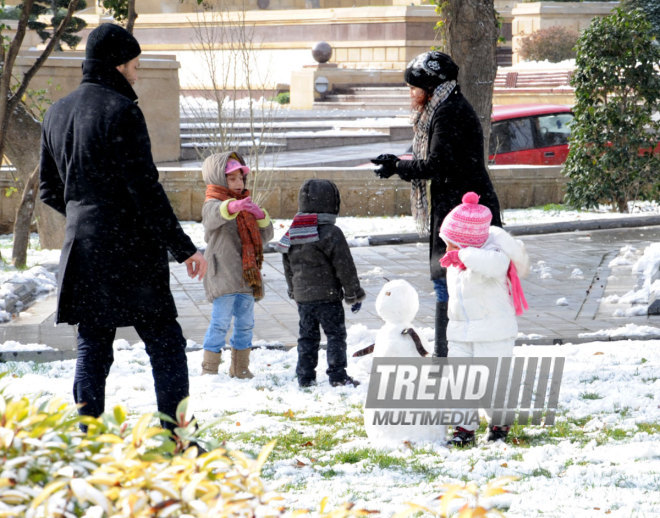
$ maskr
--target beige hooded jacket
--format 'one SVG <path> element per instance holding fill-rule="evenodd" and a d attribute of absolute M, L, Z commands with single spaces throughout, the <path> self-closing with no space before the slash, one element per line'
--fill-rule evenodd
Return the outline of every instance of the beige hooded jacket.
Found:
<path fill-rule="evenodd" d="M 204 237 L 207 245 L 204 255 L 208 263 L 208 270 L 204 280 L 204 286 L 207 298 L 211 302 L 222 295 L 241 293 L 252 294 L 252 288 L 243 280 L 242 255 L 242 247 L 236 220 L 237 214 L 228 214 L 227 205 L 231 200 L 223 201 L 212 199 L 204 202 L 202 209 L 202 222 L 205 233 Z M 204 160 L 202 167 L 202 172 L 205 183 L 227 187 L 225 172 L 226 163 L 230 157 L 237 159 L 241 164 L 245 164 L 243 157 L 235 152 L 225 152 L 211 155 Z M 271 240 L 274 234 L 272 223 L 268 214 L 264 209 L 265 218 L 257 221 L 264 246 Z"/>

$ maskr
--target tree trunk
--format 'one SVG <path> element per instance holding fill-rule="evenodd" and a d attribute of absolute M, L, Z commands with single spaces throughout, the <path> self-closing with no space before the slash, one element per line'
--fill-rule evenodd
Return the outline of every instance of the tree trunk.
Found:
<path fill-rule="evenodd" d="M 41 125 L 25 108 L 20 101 L 11 113 L 6 139 L 5 153 L 16 169 L 19 182 L 23 186 L 27 185 L 31 173 L 39 166 L 41 129 Z M 35 212 L 40 240 L 42 248 L 49 249 L 61 248 L 64 238 L 64 229 L 65 221 L 64 217 L 54 210 L 42 203 L 35 191 Z"/>
<path fill-rule="evenodd" d="M 449 0 L 449 4 L 443 11 L 446 17 L 446 32 L 447 52 L 459 66 L 459 82 L 462 92 L 475 110 L 481 121 L 485 140 L 485 160 L 487 160 L 487 154 L 494 82 L 497 70 L 496 55 L 496 48 L 499 29 L 493 0 Z"/>
<path fill-rule="evenodd" d="M 30 227 L 34 211 L 36 197 L 39 185 L 39 169 L 37 166 L 30 176 L 27 183 L 24 188 L 21 202 L 17 210 L 16 218 L 14 228 L 14 237 L 12 255 L 12 264 L 18 268 L 25 268 L 27 261 L 27 250 L 29 243 Z"/>
<path fill-rule="evenodd" d="M 128 11 L 126 23 L 126 30 L 132 34 L 134 28 L 135 22 L 138 16 L 135 7 L 135 0 L 128 0 Z"/>

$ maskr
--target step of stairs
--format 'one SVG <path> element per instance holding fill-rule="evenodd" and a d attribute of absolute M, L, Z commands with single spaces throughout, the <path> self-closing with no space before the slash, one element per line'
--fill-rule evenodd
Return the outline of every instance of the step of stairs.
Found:
<path fill-rule="evenodd" d="M 371 110 L 352 112 L 350 110 L 309 112 L 305 114 L 280 111 L 278 118 L 251 122 L 242 117 L 226 124 L 218 122 L 218 117 L 210 111 L 204 116 L 197 112 L 194 117 L 182 112 L 180 126 L 181 160 L 199 160 L 211 153 L 227 149 L 235 149 L 245 154 L 257 143 L 268 153 L 295 152 L 317 149 L 385 143 L 412 139 L 412 128 L 407 113 L 399 114 L 390 110 Z"/>

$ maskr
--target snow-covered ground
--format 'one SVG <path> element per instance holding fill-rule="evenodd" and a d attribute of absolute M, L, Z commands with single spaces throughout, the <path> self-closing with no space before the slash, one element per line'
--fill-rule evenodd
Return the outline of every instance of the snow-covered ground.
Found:
<path fill-rule="evenodd" d="M 660 340 L 516 347 L 517 356 L 564 356 L 566 362 L 559 400 L 558 417 L 554 426 L 524 426 L 513 429 L 510 443 L 487 444 L 482 439 L 475 449 L 449 451 L 441 444 L 405 444 L 388 448 L 370 443 L 363 429 L 362 414 L 372 358 L 349 358 L 349 373 L 364 383 L 356 388 L 331 388 L 324 373 L 325 353 L 320 352 L 317 387 L 300 391 L 295 380 L 296 351 L 258 349 L 253 352 L 251 368 L 256 378 L 242 381 L 229 379 L 225 361 L 218 376 L 200 376 L 201 351 L 188 353 L 192 404 L 196 418 L 203 424 L 213 423 L 212 436 L 225 440 L 228 446 L 254 454 L 270 439 L 278 438 L 278 444 L 264 470 L 266 484 L 283 494 L 287 508 L 318 510 L 324 496 L 332 507 L 348 501 L 390 517 L 411 502 L 437 508 L 444 483 L 476 482 L 479 486 L 504 475 L 519 478 L 508 486 L 512 493 L 480 502 L 508 507 L 506 516 L 660 516 Z M 156 410 L 149 363 L 142 344 L 115 341 L 115 361 L 108 380 L 106 408 L 122 405 L 135 415 Z M 70 401 L 75 364 L 74 360 L 39 364 L 29 362 L 0 364 L 0 371 L 10 371 L 13 376 L 3 379 L 8 394 L 54 396 Z M 393 218 L 339 218 L 338 223 L 350 239 L 378 233 L 415 232 L 411 217 Z M 0 282 L 25 275 L 41 285 L 45 292 L 54 288 L 54 275 L 39 264 L 58 262 L 58 252 L 39 250 L 34 235 L 29 254 L 29 269 L 21 273 L 4 263 L 0 270 Z M 612 213 L 530 209 L 504 212 L 508 224 L 525 224 L 620 216 Z M 358 323 L 348 329 L 349 354 L 373 342 L 376 331 Z M 628 265 L 648 277 L 643 289 L 651 289 L 651 270 L 660 260 L 660 246 L 653 244 L 642 259 Z M 183 226 L 198 245 L 203 246 L 201 224 L 184 221 Z M 44 345 L 4 342 L 0 349 L 44 349 Z M 638 204 L 635 213 L 660 214 L 657 204 Z M 10 255 L 11 236 L 0 236 L 0 249 L 5 259 Z M 289 221 L 276 221 L 276 239 L 288 228 Z M 624 249 L 615 260 L 620 267 L 627 257 Z M 433 338 L 432 328 L 419 330 L 429 339 Z"/>
<path fill-rule="evenodd" d="M 660 340 L 643 342 L 599 342 L 551 347 L 526 346 L 515 349 L 518 356 L 565 356 L 566 363 L 559 401 L 559 417 L 553 427 L 527 426 L 514 430 L 511 444 L 481 442 L 473 450 L 448 450 L 439 444 L 404 444 L 386 449 L 369 443 L 362 424 L 362 407 L 366 394 L 371 361 L 370 356 L 349 360 L 349 373 L 364 382 L 358 388 L 331 388 L 324 373 L 325 353 L 319 355 L 319 386 L 300 391 L 295 380 L 296 351 L 256 350 L 252 355 L 253 380 L 230 380 L 225 362 L 219 376 L 200 376 L 201 351 L 189 354 L 192 405 L 197 419 L 205 425 L 215 421 L 212 434 L 227 441 L 227 446 L 255 454 L 269 439 L 278 438 L 278 445 L 263 471 L 268 486 L 282 493 L 289 509 L 318 509 L 322 499 L 327 496 L 331 507 L 347 501 L 389 517 L 410 502 L 434 506 L 444 483 L 474 481 L 480 486 L 495 478 L 510 475 L 519 478 L 508 486 L 513 493 L 498 498 L 497 503 L 510 507 L 506 516 L 660 516 L 660 377 Z M 141 344 L 131 345 L 119 339 L 115 344 L 115 361 L 106 388 L 108 409 L 120 404 L 136 414 L 155 410 L 155 402 L 148 359 Z M 14 375 L 7 387 L 7 394 L 56 396 L 69 401 L 75 365 L 74 360 L 37 365 L 30 363 L 0 364 L 0 371 L 10 370 Z M 356 324 L 349 329 L 349 353 L 373 342 L 375 331 Z"/>

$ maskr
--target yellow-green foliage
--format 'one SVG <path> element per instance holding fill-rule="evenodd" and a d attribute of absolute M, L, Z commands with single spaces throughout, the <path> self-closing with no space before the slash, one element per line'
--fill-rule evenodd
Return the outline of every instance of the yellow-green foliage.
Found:
<path fill-rule="evenodd" d="M 503 487 L 518 477 L 504 476 L 490 481 L 482 487 L 473 482 L 465 484 L 448 484 L 444 486 L 445 492 L 439 496 L 437 506 L 426 506 L 410 503 L 407 509 L 397 514 L 394 518 L 404 518 L 421 512 L 427 515 L 445 518 L 468 518 L 506 516 L 502 512 L 494 508 L 489 508 L 482 506 L 479 499 L 495 497 L 509 492 Z"/>
<path fill-rule="evenodd" d="M 119 518 L 174 517 L 205 518 L 231 516 L 297 516 L 312 513 L 323 518 L 344 518 L 369 515 L 375 511 L 357 508 L 350 502 L 333 509 L 327 509 L 328 497 L 321 498 L 318 509 L 289 510 L 283 503 L 281 496 L 266 490 L 261 480 L 261 470 L 276 442 L 267 443 L 255 460 L 238 451 L 228 451 L 209 440 L 202 442 L 210 451 L 198 455 L 197 443 L 205 430 L 197 430 L 195 422 L 185 422 L 186 400 L 177 409 L 179 420 L 174 436 L 159 426 L 155 415 L 145 414 L 130 426 L 123 408 L 119 407 L 97 419 L 79 416 L 75 407 L 56 399 L 40 403 L 31 402 L 27 397 L 10 398 L 0 388 L 0 518 Z M 445 486 L 436 510 L 411 503 L 402 516 L 423 512 L 438 516 L 458 516 L 462 517 L 490 516 L 498 512 L 480 507 L 478 499 L 507 492 L 501 487 L 512 478 L 504 477 L 490 482 L 481 490 L 474 484 Z M 79 423 L 88 426 L 87 433 L 80 432 Z M 460 506 L 457 514 L 451 509 Z"/>
<path fill-rule="evenodd" d="M 194 517 L 253 516 L 258 508 L 260 514 L 280 515 L 277 495 L 266 493 L 260 477 L 260 470 L 274 444 L 267 445 L 257 459 L 251 459 L 239 452 L 231 452 L 218 448 L 197 457 L 197 447 L 172 440 L 170 433 L 156 425 L 153 415 L 144 415 L 131 427 L 126 423 L 124 412 L 120 407 L 115 408 L 112 416 L 97 420 L 78 416 L 75 408 L 56 400 L 37 405 L 24 397 L 10 399 L 0 392 L 0 517 L 69 517 L 84 516 L 88 518 L 119 517 L 189 516 Z M 78 425 L 81 421 L 90 426 L 86 434 L 79 431 Z"/>

